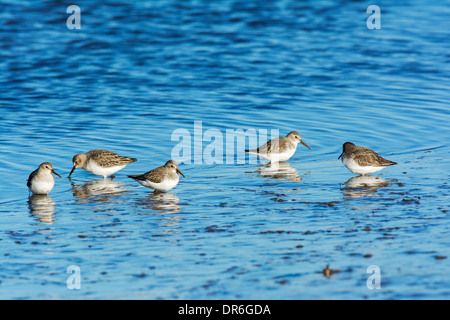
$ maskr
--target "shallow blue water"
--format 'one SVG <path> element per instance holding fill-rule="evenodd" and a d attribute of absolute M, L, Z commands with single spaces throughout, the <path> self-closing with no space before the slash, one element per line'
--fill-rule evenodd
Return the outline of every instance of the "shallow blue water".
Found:
<path fill-rule="evenodd" d="M 417 1 L 381 2 L 381 30 L 369 30 L 366 25 L 368 3 L 352 1 L 231 1 L 136 1 L 81 1 L 81 30 L 68 30 L 66 7 L 56 2 L 2 1 L 0 13 L 0 244 L 0 299 L 449 299 L 450 292 L 449 154 L 450 1 Z M 166 162 L 179 140 L 170 140 L 175 129 L 186 129 L 192 136 L 192 157 L 202 156 L 210 141 L 194 146 L 194 122 L 201 122 L 203 134 L 210 128 L 225 134 L 227 130 L 279 130 L 280 136 L 297 129 L 312 150 L 299 145 L 296 154 L 276 172 L 236 148 L 232 163 L 195 163 L 179 164 L 186 178 L 167 194 L 155 195 L 125 176 L 145 172 Z M 78 168 L 69 181 L 72 155 L 101 147 L 139 160 L 117 173 L 114 181 L 100 179 Z M 372 149 L 400 164 L 380 171 L 371 181 L 359 181 L 337 159 L 346 140 Z M 48 197 L 29 197 L 26 182 L 29 173 L 48 160 L 62 176 Z M 381 290 L 369 290 L 366 284 L 370 264 L 381 269 Z M 81 289 L 67 289 L 68 266 L 77 265 L 81 272 Z M 337 272 L 326 278 L 322 272 L 326 266 Z"/>

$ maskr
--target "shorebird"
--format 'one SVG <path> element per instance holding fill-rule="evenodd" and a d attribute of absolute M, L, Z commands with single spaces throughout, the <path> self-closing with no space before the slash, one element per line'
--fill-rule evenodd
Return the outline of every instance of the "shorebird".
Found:
<path fill-rule="evenodd" d="M 300 134 L 296 131 L 292 131 L 284 137 L 275 138 L 270 140 L 266 143 L 262 145 L 258 148 L 249 150 L 245 150 L 245 152 L 257 155 L 258 157 L 274 162 L 285 161 L 291 158 L 295 152 L 297 148 L 298 143 L 301 143 L 309 149 L 311 149 L 301 138 Z"/>
<path fill-rule="evenodd" d="M 55 182 L 55 177 L 51 174 L 55 174 L 61 178 L 61 176 L 53 170 L 52 164 L 48 162 L 44 162 L 34 171 L 29 175 L 27 182 L 27 186 L 30 192 L 34 194 L 38 194 L 43 195 L 47 194 L 53 189 Z"/>
<path fill-rule="evenodd" d="M 114 173 L 122 169 L 130 163 L 137 161 L 137 159 L 123 156 L 117 154 L 108 150 L 92 150 L 84 154 L 83 153 L 75 155 L 72 160 L 73 164 L 73 167 L 68 177 L 70 178 L 71 175 L 76 168 L 82 168 L 87 171 L 95 175 L 103 176 L 105 180 L 107 176 L 111 175 L 111 178 L 114 178 Z"/>
<path fill-rule="evenodd" d="M 353 173 L 356 173 L 362 175 L 373 173 L 379 171 L 388 166 L 395 165 L 398 163 L 383 158 L 379 154 L 372 150 L 364 147 L 358 146 L 350 142 L 343 143 L 343 151 L 338 159 L 342 158 L 342 162 L 347 169 Z"/>
<path fill-rule="evenodd" d="M 145 187 L 151 188 L 156 193 L 164 192 L 174 188 L 178 184 L 179 180 L 179 173 L 184 177 L 186 177 L 179 171 L 177 162 L 173 160 L 169 160 L 162 166 L 143 174 L 132 175 L 127 176 L 135 180 Z"/>

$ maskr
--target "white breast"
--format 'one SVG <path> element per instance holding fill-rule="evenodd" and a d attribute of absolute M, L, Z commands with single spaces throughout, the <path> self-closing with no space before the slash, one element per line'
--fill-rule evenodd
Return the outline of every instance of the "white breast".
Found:
<path fill-rule="evenodd" d="M 96 162 L 92 161 L 88 161 L 88 162 L 84 168 L 87 171 L 95 175 L 104 176 L 105 179 L 108 175 L 112 175 L 118 171 L 124 168 L 126 165 L 116 166 L 107 168 L 99 166 Z"/>
<path fill-rule="evenodd" d="M 49 179 L 48 181 L 37 181 L 32 184 L 29 189 L 33 194 L 48 194 L 53 189 L 55 182 L 53 178 L 53 181 Z"/>
<path fill-rule="evenodd" d="M 343 158 L 342 161 L 345 167 L 351 172 L 364 175 L 364 174 L 368 174 L 376 172 L 381 170 L 385 167 L 381 166 L 361 166 L 356 162 L 353 159 Z"/>
<path fill-rule="evenodd" d="M 279 161 L 285 161 L 291 158 L 294 154 L 296 150 L 297 149 L 290 149 L 286 151 L 281 153 L 275 154 L 271 154 L 270 160 L 272 161 L 270 162 Z"/>
<path fill-rule="evenodd" d="M 178 184 L 179 180 L 179 176 L 177 175 L 176 179 L 165 179 L 161 182 L 159 183 L 155 183 L 148 180 L 141 181 L 137 181 L 142 185 L 151 189 L 161 191 L 167 191 L 172 189 Z"/>
<path fill-rule="evenodd" d="M 291 158 L 294 154 L 296 150 L 297 149 L 290 149 L 280 153 L 264 153 L 248 152 L 251 153 L 258 155 L 258 157 L 268 160 L 271 162 L 274 162 L 285 161 Z"/>

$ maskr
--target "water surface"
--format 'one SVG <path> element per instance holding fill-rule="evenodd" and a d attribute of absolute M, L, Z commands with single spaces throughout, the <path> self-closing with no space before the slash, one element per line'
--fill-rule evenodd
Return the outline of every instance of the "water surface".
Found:
<path fill-rule="evenodd" d="M 56 2 L 3 1 L 0 13 L 0 180 L 0 299 L 448 299 L 450 293 L 449 260 L 449 148 L 450 1 L 408 1 L 381 3 L 381 30 L 368 30 L 366 9 L 371 3 L 348 1 L 231 1 L 197 1 L 77 2 L 81 9 L 81 30 L 68 30 L 66 7 Z M 179 168 L 186 176 L 175 189 L 156 196 L 125 175 L 145 172 L 167 162 L 177 141 L 170 141 L 174 130 L 182 128 L 194 135 L 195 121 L 201 121 L 203 133 L 209 130 L 278 130 L 282 136 L 293 130 L 299 131 L 312 150 L 300 145 L 295 155 L 276 171 L 263 162 L 254 164 L 236 149 L 236 163 L 182 163 Z M 98 148 L 107 149 L 139 160 L 116 174 L 115 180 L 103 180 L 78 168 L 68 180 L 73 155 Z M 398 164 L 364 179 L 354 176 L 337 159 L 346 140 L 371 148 Z M 42 162 L 49 161 L 61 176 L 48 197 L 29 197 L 25 182 L 29 174 Z M 366 269 L 373 264 L 381 269 L 381 290 L 368 290 Z M 81 271 L 81 290 L 66 288 L 68 266 L 77 264 Z M 327 267 L 337 272 L 326 278 L 322 271 Z M 211 142 L 203 141 L 201 151 Z"/>

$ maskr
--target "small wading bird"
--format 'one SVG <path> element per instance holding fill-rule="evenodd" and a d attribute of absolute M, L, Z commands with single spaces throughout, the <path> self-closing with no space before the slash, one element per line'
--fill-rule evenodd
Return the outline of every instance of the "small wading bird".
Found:
<path fill-rule="evenodd" d="M 249 150 L 245 150 L 245 152 L 257 155 L 258 157 L 274 162 L 285 161 L 291 158 L 294 154 L 297 148 L 298 143 L 301 143 L 309 149 L 311 149 L 301 138 L 300 134 L 296 131 L 292 131 L 284 137 L 275 138 L 270 140 L 266 143 L 262 145 L 258 148 Z"/>
<path fill-rule="evenodd" d="M 53 188 L 55 184 L 55 179 L 53 175 L 54 174 L 61 178 L 61 176 L 53 170 L 52 164 L 48 162 L 44 162 L 34 171 L 29 175 L 27 182 L 27 186 L 30 192 L 34 194 L 44 195 L 49 193 Z"/>
<path fill-rule="evenodd" d="M 114 173 L 122 169 L 129 164 L 137 161 L 137 159 L 123 156 L 117 154 L 108 150 L 100 150 L 92 150 L 84 154 L 83 153 L 75 155 L 72 161 L 73 163 L 73 167 L 68 177 L 70 178 L 73 172 L 77 168 L 82 168 L 86 171 L 96 175 L 103 176 L 105 180 L 107 176 L 111 175 L 111 178 L 114 178 Z"/>
<path fill-rule="evenodd" d="M 177 162 L 173 160 L 169 160 L 162 166 L 143 174 L 133 175 L 127 176 L 135 180 L 145 187 L 153 189 L 155 193 L 164 192 L 174 188 L 178 184 L 179 180 L 179 173 L 184 177 L 186 177 L 179 171 Z"/>
<path fill-rule="evenodd" d="M 382 158 L 379 154 L 372 150 L 364 147 L 358 146 L 350 142 L 343 143 L 343 151 L 338 159 L 342 158 L 342 162 L 347 169 L 353 173 L 356 173 L 362 175 L 373 173 L 381 170 L 388 166 L 394 165 L 398 164 L 392 161 Z"/>

